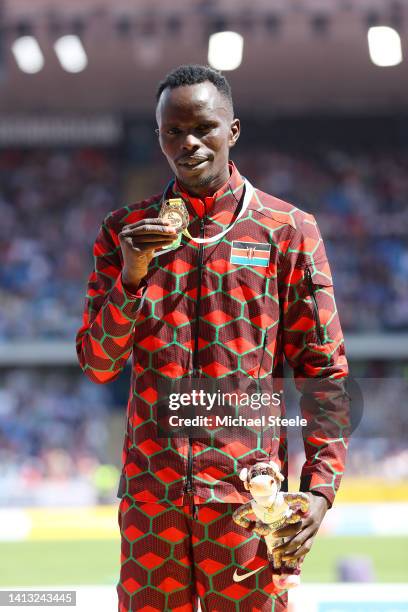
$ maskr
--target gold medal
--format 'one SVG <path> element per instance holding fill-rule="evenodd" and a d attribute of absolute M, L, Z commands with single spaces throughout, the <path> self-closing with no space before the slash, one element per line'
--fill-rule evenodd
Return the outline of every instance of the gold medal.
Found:
<path fill-rule="evenodd" d="M 187 229 L 189 222 L 189 215 L 184 202 L 181 198 L 174 198 L 167 200 L 162 204 L 159 214 L 159 218 L 170 221 L 177 231 L 182 233 L 188 237 L 191 238 L 191 237 Z"/>

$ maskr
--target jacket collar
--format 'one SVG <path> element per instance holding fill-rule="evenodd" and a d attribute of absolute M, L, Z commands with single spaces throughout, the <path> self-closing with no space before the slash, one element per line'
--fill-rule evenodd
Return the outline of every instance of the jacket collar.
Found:
<path fill-rule="evenodd" d="M 229 161 L 230 175 L 229 179 L 222 188 L 213 195 L 207 203 L 211 205 L 207 209 L 206 222 L 210 227 L 214 225 L 214 235 L 230 223 L 241 199 L 243 191 L 244 180 L 237 169 L 234 163 Z M 200 218 L 192 201 L 193 197 L 180 190 L 176 179 L 172 185 L 171 190 L 172 194 L 166 197 L 181 197 L 185 202 L 190 218 L 190 222 Z"/>

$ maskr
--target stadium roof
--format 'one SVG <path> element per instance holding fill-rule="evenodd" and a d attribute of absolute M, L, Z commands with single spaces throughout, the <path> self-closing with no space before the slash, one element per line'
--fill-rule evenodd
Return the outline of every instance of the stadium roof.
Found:
<path fill-rule="evenodd" d="M 225 28 L 240 32 L 244 37 L 244 60 L 239 69 L 227 74 L 232 84 L 237 107 L 242 112 L 272 116 L 310 112 L 391 112 L 405 110 L 408 104 L 407 61 L 390 68 L 378 68 L 370 62 L 367 43 L 367 27 L 374 24 L 392 25 L 399 29 L 402 39 L 407 29 L 407 3 L 354 0 L 259 0 L 251 5 L 241 0 L 227 0 L 219 2 L 174 0 L 170 3 L 159 0 L 142 0 L 136 4 L 128 0 L 75 0 L 55 2 L 48 0 L 8 0 L 3 11 L 3 61 L 1 82 L 0 112 L 93 111 L 121 111 L 139 113 L 152 113 L 156 84 L 169 69 L 182 63 L 206 63 L 208 35 L 215 30 Z M 62 71 L 53 49 L 53 43 L 58 36 L 74 32 L 81 36 L 88 58 L 88 67 L 78 75 Z M 45 57 L 45 67 L 37 74 L 24 74 L 18 68 L 11 52 L 11 43 L 21 33 L 31 33 L 37 37 Z"/>

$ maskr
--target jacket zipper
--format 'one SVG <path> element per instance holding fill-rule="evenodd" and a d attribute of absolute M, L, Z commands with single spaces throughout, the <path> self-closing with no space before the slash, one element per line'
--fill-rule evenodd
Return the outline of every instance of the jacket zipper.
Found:
<path fill-rule="evenodd" d="M 310 295 L 312 300 L 314 316 L 316 327 L 318 342 L 321 346 L 325 343 L 322 335 L 322 331 L 319 313 L 317 301 L 315 293 L 315 288 L 312 279 L 311 273 L 309 268 L 306 268 L 305 272 L 309 290 Z"/>
<path fill-rule="evenodd" d="M 268 329 L 265 329 L 264 333 L 264 337 L 262 351 L 262 355 L 260 363 L 258 370 L 257 385 L 257 392 L 260 393 L 259 385 L 260 377 L 260 373 L 263 362 L 266 349 L 267 340 L 268 336 Z M 261 425 L 260 444 L 260 449 L 261 451 L 263 447 L 264 435 L 264 430 L 263 425 Z"/>
<path fill-rule="evenodd" d="M 194 342 L 193 363 L 193 377 L 198 376 L 200 373 L 198 362 L 198 351 L 199 329 L 200 308 L 201 292 L 201 282 L 203 258 L 203 244 L 199 244 L 198 267 L 197 303 L 196 308 Z M 192 481 L 193 459 L 192 446 L 192 439 L 189 435 L 188 451 L 187 472 L 185 491 L 190 492 L 193 490 Z M 200 238 L 204 238 L 205 217 L 200 218 Z"/>

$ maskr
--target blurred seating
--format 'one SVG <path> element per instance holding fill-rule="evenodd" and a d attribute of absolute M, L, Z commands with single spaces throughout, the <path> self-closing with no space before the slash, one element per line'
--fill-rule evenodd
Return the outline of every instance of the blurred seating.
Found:
<path fill-rule="evenodd" d="M 92 265 L 92 245 L 101 222 L 107 213 L 137 198 L 159 192 L 170 173 L 165 164 L 146 167 L 120 164 L 120 151 L 96 149 L 73 149 L 69 150 L 10 150 L 0 152 L 0 340 L 21 339 L 72 339 L 80 323 L 86 280 Z M 408 329 L 408 237 L 405 229 L 408 225 L 408 154 L 358 155 L 329 151 L 312 156 L 283 153 L 276 151 L 252 151 L 238 149 L 234 158 L 241 170 L 259 187 L 316 215 L 325 241 L 335 280 L 337 302 L 344 331 L 359 332 Z M 143 182 L 133 180 L 143 175 Z M 124 185 L 129 185 L 124 196 Z"/>

